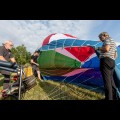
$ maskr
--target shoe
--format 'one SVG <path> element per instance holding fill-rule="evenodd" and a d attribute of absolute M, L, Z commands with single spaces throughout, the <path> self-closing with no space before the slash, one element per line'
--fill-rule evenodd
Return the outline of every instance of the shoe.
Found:
<path fill-rule="evenodd" d="M 43 82 L 43 80 L 41 79 L 39 79 L 37 80 Z"/>
<path fill-rule="evenodd" d="M 41 82 L 44 82 L 42 81 L 44 80 L 40 79 Z"/>

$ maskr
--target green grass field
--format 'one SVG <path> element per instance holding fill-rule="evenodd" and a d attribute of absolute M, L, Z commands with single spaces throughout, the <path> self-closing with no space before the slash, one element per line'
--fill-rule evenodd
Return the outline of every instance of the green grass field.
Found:
<path fill-rule="evenodd" d="M 48 81 L 41 82 L 37 81 L 37 85 L 25 93 L 23 98 L 21 99 L 24 100 L 99 100 L 104 98 L 104 95 L 101 93 L 94 92 L 89 90 L 82 87 L 74 86 L 76 85 L 69 84 L 58 82 L 47 80 Z M 0 76 L 0 90 L 2 90 L 3 78 L 4 77 Z"/>

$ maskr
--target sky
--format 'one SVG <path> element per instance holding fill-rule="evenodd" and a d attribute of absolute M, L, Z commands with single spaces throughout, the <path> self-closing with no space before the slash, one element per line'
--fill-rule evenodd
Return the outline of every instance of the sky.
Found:
<path fill-rule="evenodd" d="M 64 33 L 69 34 L 75 36 L 80 39 L 85 40 L 99 40 L 98 35 L 102 32 L 108 32 L 117 44 L 118 45 L 120 45 L 120 20 L 0 20 L 0 44 L 1 46 L 3 42 L 7 40 L 11 40 L 14 42 L 14 46 L 16 47 L 20 45 L 24 44 L 29 52 L 33 53 L 36 49 L 40 48 L 44 39 L 49 35 L 55 33 Z"/>

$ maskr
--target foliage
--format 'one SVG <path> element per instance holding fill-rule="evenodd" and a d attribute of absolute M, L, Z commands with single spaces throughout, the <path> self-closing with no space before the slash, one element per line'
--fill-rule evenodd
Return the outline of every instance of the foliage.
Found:
<path fill-rule="evenodd" d="M 12 48 L 12 52 L 18 64 L 24 65 L 25 64 L 30 62 L 31 54 L 31 53 L 27 51 L 26 47 L 22 44 L 21 46 L 17 46 L 16 48 Z"/>

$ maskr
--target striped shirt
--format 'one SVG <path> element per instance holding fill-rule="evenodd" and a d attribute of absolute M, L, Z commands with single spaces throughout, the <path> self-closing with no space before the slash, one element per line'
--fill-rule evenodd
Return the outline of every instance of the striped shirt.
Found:
<path fill-rule="evenodd" d="M 108 38 L 105 40 L 104 39 L 103 46 L 108 45 L 110 45 L 110 50 L 107 52 L 100 52 L 100 58 L 108 57 L 114 60 L 115 60 L 114 56 L 116 51 L 117 51 L 116 44 L 113 40 L 114 39 Z"/>

